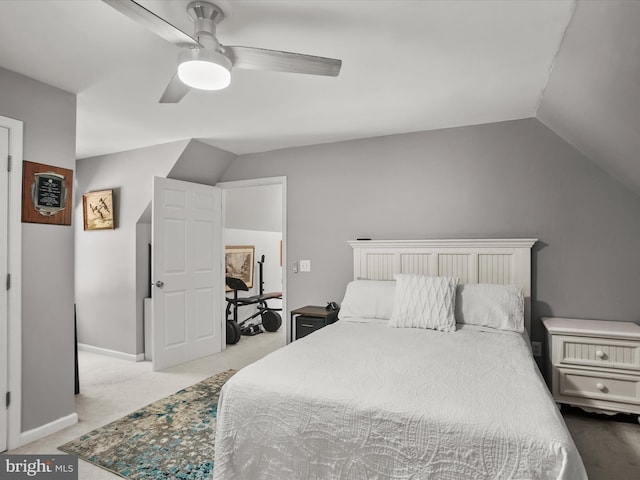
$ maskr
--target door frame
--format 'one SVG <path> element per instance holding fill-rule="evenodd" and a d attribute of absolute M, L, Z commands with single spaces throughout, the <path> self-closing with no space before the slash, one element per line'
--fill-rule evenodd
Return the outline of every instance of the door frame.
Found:
<path fill-rule="evenodd" d="M 23 147 L 23 122 L 12 118 L 0 116 L 0 127 L 9 129 L 9 153 L 12 159 L 9 175 L 8 244 L 8 266 L 11 277 L 11 287 L 8 293 L 8 337 L 7 353 L 8 359 L 7 386 L 11 396 L 11 402 L 7 410 L 7 449 L 11 450 L 21 446 L 21 418 L 22 368 L 21 356 L 22 300 L 21 288 L 22 280 L 22 236 L 21 213 Z M 2 160 L 2 169 L 7 164 Z"/>
<path fill-rule="evenodd" d="M 222 214 L 221 223 L 223 231 L 226 227 L 226 198 L 225 189 L 240 188 L 274 185 L 282 185 L 282 267 L 283 271 L 282 284 L 282 322 L 285 328 L 285 339 L 286 343 L 290 343 L 291 339 L 290 325 L 287 307 L 287 235 L 287 201 L 286 176 L 278 176 L 243 180 L 220 182 L 215 185 L 222 189 Z M 226 321 L 223 321 L 223 350 L 226 349 Z M 221 258 L 225 259 L 224 242 L 223 240 Z"/>

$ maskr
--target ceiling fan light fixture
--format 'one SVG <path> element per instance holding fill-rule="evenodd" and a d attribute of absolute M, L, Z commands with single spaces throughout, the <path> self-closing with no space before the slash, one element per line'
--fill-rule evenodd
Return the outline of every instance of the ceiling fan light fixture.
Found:
<path fill-rule="evenodd" d="M 196 89 L 207 90 L 220 90 L 225 88 L 230 84 L 231 76 L 231 60 L 223 54 L 213 50 L 201 49 L 190 49 L 181 51 L 179 57 L 178 76 L 181 81 L 188 86 Z"/>

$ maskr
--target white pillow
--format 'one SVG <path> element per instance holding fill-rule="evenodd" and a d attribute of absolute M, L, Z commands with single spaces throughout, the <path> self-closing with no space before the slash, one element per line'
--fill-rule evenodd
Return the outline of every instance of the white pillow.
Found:
<path fill-rule="evenodd" d="M 418 328 L 433 329 L 448 332 L 455 331 L 456 325 L 454 313 L 455 307 L 455 297 L 456 289 L 459 279 L 450 277 L 436 277 L 420 275 L 402 274 L 395 274 L 396 289 L 393 312 L 388 326 L 403 328 Z"/>
<path fill-rule="evenodd" d="M 368 280 L 356 280 L 349 283 L 346 288 L 345 295 L 340 308 L 339 315 L 339 319 L 352 318 L 369 318 L 384 319 L 388 320 L 391 316 L 393 305 L 396 281 Z"/>
<path fill-rule="evenodd" d="M 524 296 L 523 289 L 518 286 L 490 284 L 465 284 L 457 286 L 456 313 L 456 319 L 458 323 L 482 326 L 522 333 L 524 329 Z"/>

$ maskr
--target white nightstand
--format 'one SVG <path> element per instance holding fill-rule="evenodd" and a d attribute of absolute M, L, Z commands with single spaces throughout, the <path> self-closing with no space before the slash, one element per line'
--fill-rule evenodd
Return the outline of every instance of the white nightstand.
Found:
<path fill-rule="evenodd" d="M 547 357 L 548 369 L 551 373 L 552 393 L 557 403 L 578 406 L 588 411 L 611 414 L 622 412 L 640 415 L 640 326 L 629 322 L 623 322 L 554 318 L 542 318 L 543 323 L 548 333 L 549 351 Z"/>

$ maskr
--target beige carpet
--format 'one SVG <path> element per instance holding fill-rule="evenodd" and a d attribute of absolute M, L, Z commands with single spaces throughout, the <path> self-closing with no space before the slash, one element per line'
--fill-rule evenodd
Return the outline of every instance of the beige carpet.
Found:
<path fill-rule="evenodd" d="M 640 426 L 635 415 L 621 415 L 610 416 L 588 413 L 576 408 L 563 406 L 562 413 L 568 428 L 581 455 L 590 480 L 640 480 Z"/>

